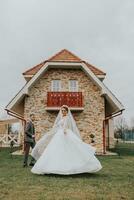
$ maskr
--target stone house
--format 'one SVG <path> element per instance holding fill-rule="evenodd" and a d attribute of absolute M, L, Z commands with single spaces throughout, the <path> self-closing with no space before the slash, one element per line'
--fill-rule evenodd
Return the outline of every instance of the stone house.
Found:
<path fill-rule="evenodd" d="M 69 51 L 65 49 L 53 56 L 49 59 L 29 69 L 23 73 L 26 83 L 22 89 L 18 93 L 10 102 L 7 106 L 6 109 L 8 113 L 18 118 L 23 120 L 28 118 L 30 113 L 34 113 L 36 118 L 35 124 L 36 132 L 36 139 L 38 140 L 43 132 L 47 132 L 52 127 L 57 114 L 60 107 L 64 104 L 69 106 L 75 119 L 80 132 L 83 139 L 86 143 L 90 143 L 97 148 L 97 152 L 102 154 L 106 152 L 113 144 L 114 133 L 113 126 L 113 118 L 117 115 L 121 114 L 124 109 L 123 105 L 120 102 L 113 94 L 105 85 L 102 81 L 105 79 L 106 73 L 88 63 L 88 62 L 82 60 L 78 57 Z M 91 133 L 94 135 L 94 142 L 92 143 Z"/>

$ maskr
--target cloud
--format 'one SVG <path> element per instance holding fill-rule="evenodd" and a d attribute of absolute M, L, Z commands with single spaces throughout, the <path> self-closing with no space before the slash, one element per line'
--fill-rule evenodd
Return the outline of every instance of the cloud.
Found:
<path fill-rule="evenodd" d="M 24 84 L 25 82 L 21 74 L 22 72 L 46 59 L 61 49 L 66 48 L 73 52 L 80 57 L 99 67 L 107 73 L 107 77 L 105 81 L 107 85 L 122 102 L 126 108 L 125 115 L 127 118 L 134 116 L 133 112 L 134 104 L 133 88 L 134 82 L 133 76 L 134 72 L 134 59 L 133 55 L 134 49 L 134 11 L 134 0 L 125 1 L 127 0 L 101 0 L 103 1 L 97 0 L 72 0 L 39 0 L 41 1 L 34 0 L 24 1 L 12 0 L 0 1 L 0 52 L 1 56 L 0 63 L 0 69 L 2 73 L 0 75 L 0 105 L 5 106 Z"/>

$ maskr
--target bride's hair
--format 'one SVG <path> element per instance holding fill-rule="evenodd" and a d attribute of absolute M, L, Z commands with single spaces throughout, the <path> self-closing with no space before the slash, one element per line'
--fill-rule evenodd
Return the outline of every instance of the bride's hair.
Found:
<path fill-rule="evenodd" d="M 60 108 L 64 108 L 68 113 L 69 110 L 67 105 L 64 105 Z"/>
<path fill-rule="evenodd" d="M 71 113 L 70 108 L 66 105 L 62 105 L 60 108 L 60 110 L 57 116 L 52 129 L 52 131 L 55 135 L 55 131 L 58 123 L 62 118 L 62 108 L 63 108 L 67 111 L 68 115 L 68 118 L 66 118 L 66 122 L 68 125 L 69 129 L 71 129 L 74 133 L 75 134 L 80 138 L 81 138 L 80 133 L 78 129 L 75 121 Z"/>

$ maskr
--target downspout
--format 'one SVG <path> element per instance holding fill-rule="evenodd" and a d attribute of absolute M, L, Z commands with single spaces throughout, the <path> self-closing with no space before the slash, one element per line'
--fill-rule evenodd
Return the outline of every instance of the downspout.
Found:
<path fill-rule="evenodd" d="M 18 114 L 13 111 L 6 109 L 4 110 L 6 110 L 8 115 L 12 116 L 21 120 L 25 122 L 26 122 L 26 121 L 23 116 L 22 116 Z"/>
<path fill-rule="evenodd" d="M 25 118 L 20 115 L 10 110 L 6 109 L 4 110 L 6 110 L 8 115 L 12 116 L 22 121 L 22 123 L 24 126 L 25 128 L 26 123 L 26 119 L 23 119 Z"/>
<path fill-rule="evenodd" d="M 20 115 L 10 110 L 6 109 L 5 109 L 7 112 L 7 114 L 21 120 L 23 125 L 24 125 L 24 128 L 26 124 L 26 120 L 24 119 L 25 118 Z"/>
<path fill-rule="evenodd" d="M 11 116 L 21 120 L 23 125 L 24 125 L 25 128 L 26 122 L 26 121 L 23 116 L 20 115 L 10 110 L 6 109 L 4 109 L 8 112 L 6 113 Z M 22 144 L 25 145 L 25 142 Z M 24 148 L 24 147 L 23 146 L 23 148 Z"/>
<path fill-rule="evenodd" d="M 106 139 L 105 126 L 106 121 L 108 121 L 108 120 L 118 116 L 122 114 L 122 112 L 126 109 L 123 109 L 115 113 L 113 114 L 115 115 L 110 115 L 103 120 L 103 154 L 106 154 Z"/>

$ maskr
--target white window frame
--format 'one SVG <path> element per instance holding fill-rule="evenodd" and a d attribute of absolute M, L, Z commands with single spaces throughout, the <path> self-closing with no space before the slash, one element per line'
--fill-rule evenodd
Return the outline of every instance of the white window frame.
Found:
<path fill-rule="evenodd" d="M 78 92 L 78 80 L 74 79 L 70 79 L 69 82 L 69 91 L 72 92 Z M 76 89 L 74 86 L 74 89 L 71 85 L 71 81 L 76 81 Z M 72 90 L 72 88 L 73 88 L 73 89 Z"/>
<path fill-rule="evenodd" d="M 51 91 L 56 92 L 60 92 L 61 90 L 61 80 L 55 79 L 56 80 L 52 80 L 51 85 Z M 56 86 L 58 85 L 54 86 L 54 81 L 59 81 L 59 88 Z M 56 87 L 57 87 L 57 88 L 56 89 Z"/>

